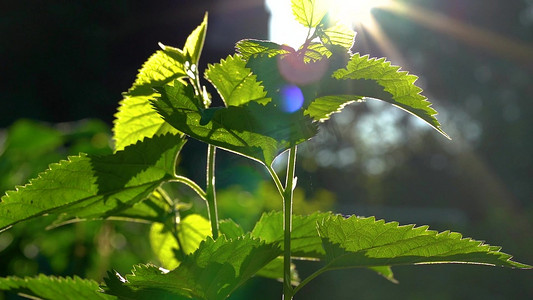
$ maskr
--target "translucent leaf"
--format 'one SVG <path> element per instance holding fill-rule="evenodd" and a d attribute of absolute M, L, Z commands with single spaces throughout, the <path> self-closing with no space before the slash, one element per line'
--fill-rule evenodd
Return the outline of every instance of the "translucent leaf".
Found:
<path fill-rule="evenodd" d="M 256 273 L 257 276 L 278 280 L 278 281 L 282 282 L 284 274 L 284 270 L 283 257 L 278 257 L 273 260 L 268 264 Z M 291 263 L 291 284 L 296 287 L 300 282 L 300 278 L 295 265 Z"/>
<path fill-rule="evenodd" d="M 325 29 L 320 28 L 317 32 L 318 35 L 323 44 L 327 44 L 336 45 L 340 46 L 347 50 L 351 49 L 353 45 L 356 33 L 347 25 L 339 22 L 339 23 Z"/>
<path fill-rule="evenodd" d="M 106 279 L 107 287 L 106 292 L 124 298 L 129 297 L 134 299 L 141 295 L 146 299 L 162 293 L 168 294 L 176 294 L 195 299 L 226 299 L 233 291 L 270 262 L 281 254 L 281 250 L 275 246 L 266 244 L 247 235 L 240 238 L 228 240 L 222 236 L 215 241 L 209 238 L 201 244 L 198 250 L 192 254 L 185 257 L 183 261 L 176 269 L 169 272 L 163 272 L 155 266 L 137 266 L 131 275 L 126 276 L 124 282 L 114 279 Z"/>
<path fill-rule="evenodd" d="M 231 239 L 238 238 L 244 235 L 244 231 L 239 224 L 238 224 L 234 221 L 230 219 L 219 220 L 219 227 L 220 233 L 225 235 L 227 239 Z"/>
<path fill-rule="evenodd" d="M 119 212 L 113 215 L 116 219 L 124 219 L 130 221 L 139 221 L 160 222 L 164 222 L 172 212 L 172 208 L 166 200 L 162 198 L 160 194 L 155 190 L 148 198 L 142 201 L 135 204 L 131 207 Z"/>
<path fill-rule="evenodd" d="M 209 221 L 200 215 L 192 214 L 184 217 L 177 226 L 177 233 L 180 244 L 176 239 L 172 230 L 169 226 L 161 223 L 153 223 L 150 232 L 150 242 L 153 250 L 164 268 L 169 269 L 174 269 L 179 265 L 180 261 L 176 254 L 179 250 L 181 244 L 184 254 L 189 254 L 195 251 L 206 237 L 211 235 L 211 229 Z"/>
<path fill-rule="evenodd" d="M 24 186 L 18 187 L 16 191 L 9 191 L 1 198 L 0 207 L 0 230 L 25 220 L 52 213 L 61 214 L 61 220 L 66 220 L 74 218 L 104 218 L 115 215 L 122 210 L 126 209 L 148 197 L 161 183 L 175 176 L 175 159 L 185 141 L 179 137 L 172 135 L 165 135 L 147 139 L 114 154 L 103 156 L 95 156 L 83 155 L 70 157 L 65 161 L 50 165 L 50 168 Z"/>
<path fill-rule="evenodd" d="M 208 19 L 208 14 L 206 13 L 204 17 L 203 22 L 189 35 L 184 46 L 183 50 L 187 55 L 191 63 L 197 66 L 200 58 L 200 55 L 202 51 L 205 39 L 207 29 Z"/>
<path fill-rule="evenodd" d="M 68 277 L 64 278 L 52 276 L 46 276 L 41 274 L 36 277 L 30 277 L 22 278 L 12 277 L 0 278 L 0 290 L 10 291 L 14 293 L 18 293 L 36 299 L 50 299 L 59 300 L 82 299 L 92 300 L 93 299 L 117 299 L 116 297 L 104 294 L 98 283 L 92 280 L 84 279 L 77 277 Z"/>
<path fill-rule="evenodd" d="M 245 156 L 266 164 L 271 164 L 275 157 L 287 149 L 293 144 L 298 144 L 312 137 L 316 132 L 316 127 L 301 114 L 287 114 L 282 112 L 276 107 L 271 104 L 264 106 L 252 101 L 242 106 L 232 106 L 225 108 L 216 108 L 202 109 L 199 104 L 199 100 L 195 97 L 193 88 L 176 80 L 172 85 L 167 85 L 158 89 L 160 96 L 153 103 L 157 110 L 167 122 L 182 132 L 196 139 Z"/>
<path fill-rule="evenodd" d="M 314 100 L 305 111 L 305 114 L 308 115 L 315 120 L 322 122 L 328 120 L 333 113 L 340 112 L 345 106 L 350 104 L 356 102 L 362 101 L 363 97 L 362 96 L 348 95 L 338 95 L 336 96 L 328 96 L 320 97 Z"/>
<path fill-rule="evenodd" d="M 272 57 L 281 54 L 285 54 L 289 52 L 287 48 L 274 42 L 268 41 L 249 39 L 245 39 L 240 41 L 236 44 L 236 51 L 246 60 L 253 56 L 260 55 L 258 54 L 265 55 Z"/>
<path fill-rule="evenodd" d="M 325 217 L 331 216 L 331 213 L 316 213 L 305 216 L 293 215 L 293 222 L 291 238 L 291 249 L 293 257 L 310 258 L 323 258 L 325 254 L 324 250 L 322 246 L 322 241 L 318 234 L 316 222 L 322 221 Z M 252 231 L 252 235 L 268 243 L 278 243 L 283 249 L 283 216 L 282 212 L 272 212 L 263 214 Z"/>
<path fill-rule="evenodd" d="M 239 56 L 228 56 L 226 59 L 217 64 L 209 65 L 205 73 L 205 77 L 215 86 L 226 106 L 239 106 L 250 101 L 255 101 L 264 104 L 271 100 L 265 98 L 266 93 L 261 85 L 256 81 L 256 76 L 252 74 L 251 70 L 245 66 L 246 62 Z"/>
<path fill-rule="evenodd" d="M 435 231 L 428 230 L 428 226 L 415 227 L 411 225 L 399 226 L 397 222 L 386 223 L 382 220 L 377 221 L 372 217 L 368 218 L 333 216 L 322 221 L 318 226 L 318 230 L 323 242 L 326 253 L 327 269 L 355 267 L 366 267 L 439 263 L 463 263 L 478 264 L 516 268 L 533 268 L 530 266 L 513 261 L 510 255 L 500 252 L 500 247 L 491 246 L 469 238 L 463 238 L 461 234 L 447 231 L 439 233 Z"/>
<path fill-rule="evenodd" d="M 177 78 L 186 76 L 184 68 L 185 57 L 181 50 L 163 45 L 164 50 L 159 50 L 154 54 L 145 62 L 134 83 L 127 93 L 124 93 L 124 98 L 119 105 L 118 111 L 115 115 L 114 128 L 113 128 L 115 144 L 115 149 L 118 151 L 147 137 L 149 138 L 159 134 L 172 133 L 178 133 L 173 127 L 165 123 L 157 113 L 151 106 L 149 100 L 155 97 L 156 94 L 152 88 L 157 86 L 161 86 Z"/>
<path fill-rule="evenodd" d="M 320 24 L 320 23 L 326 14 L 328 9 L 328 5 L 327 1 L 323 0 L 292 0 L 292 11 L 295 18 L 298 22 L 305 26 L 310 28 L 315 27 Z"/>
<path fill-rule="evenodd" d="M 168 133 L 177 134 L 176 129 L 164 122 L 150 104 L 149 100 L 157 96 L 152 88 L 162 86 L 174 80 L 192 75 L 187 73 L 189 68 L 197 68 L 198 62 L 204 43 L 207 25 L 207 13 L 202 23 L 190 34 L 185 43 L 184 50 L 160 44 L 162 49 L 153 54 L 143 65 L 132 87 L 124 95 L 124 99 L 120 102 L 118 111 L 115 116 L 114 126 L 113 130 L 116 150 L 120 150 L 145 138 Z"/>
<path fill-rule="evenodd" d="M 393 283 L 398 283 L 398 282 L 394 277 L 393 271 L 392 270 L 390 266 L 377 266 L 373 267 L 369 267 L 368 269 L 375 271 L 377 273 L 382 276 L 386 279 Z"/>
<path fill-rule="evenodd" d="M 332 75 L 337 79 L 373 80 L 383 87 L 385 92 L 389 93 L 392 97 L 384 97 L 376 98 L 390 103 L 409 112 L 423 120 L 445 136 L 449 138 L 447 134 L 440 128 L 440 124 L 435 117 L 437 113 L 434 109 L 430 107 L 431 103 L 425 97 L 420 94 L 422 90 L 414 84 L 418 77 L 403 71 L 399 71 L 400 67 L 393 66 L 383 58 L 379 59 L 371 58 L 367 55 L 362 57 L 358 54 L 354 54 L 350 59 L 346 68 L 338 70 Z M 368 97 L 373 97 L 359 93 L 354 89 L 356 95 Z"/>

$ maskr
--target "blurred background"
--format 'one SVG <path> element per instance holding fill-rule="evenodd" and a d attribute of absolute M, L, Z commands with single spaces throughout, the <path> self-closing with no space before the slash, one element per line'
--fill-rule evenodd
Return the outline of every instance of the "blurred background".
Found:
<path fill-rule="evenodd" d="M 396 0 L 381 2 L 368 13 L 357 14 L 355 28 L 358 33 L 352 51 L 379 57 L 384 56 L 403 69 L 419 76 L 417 83 L 439 113 L 437 117 L 453 140 L 449 140 L 403 111 L 377 101 L 351 105 L 323 125 L 318 136 L 300 147 L 296 213 L 307 213 L 318 209 L 395 220 L 403 224 L 426 224 L 439 231 L 449 229 L 503 248 L 520 262 L 533 263 L 533 76 L 533 0 Z M 201 22 L 205 11 L 209 11 L 209 26 L 200 69 L 234 52 L 234 44 L 241 38 L 269 39 L 289 43 L 289 30 L 279 6 L 287 5 L 288 0 L 248 0 L 60 1 L 20 0 L 0 2 L 0 193 L 34 177 L 51 163 L 79 153 L 103 154 L 112 153 L 111 127 L 121 94 L 129 88 L 142 64 L 158 47 L 158 42 L 181 48 L 188 34 Z M 49 220 L 43 219 L 20 224 L 0 235 L 0 276 L 31 276 L 40 273 L 68 276 L 77 275 L 101 281 L 107 270 L 115 269 L 124 275 L 135 263 L 157 262 L 148 242 L 148 225 L 114 222 L 90 222 L 68 225 L 49 231 L 43 229 Z M 367 270 L 347 270 L 325 273 L 302 290 L 294 299 L 385 299 L 533 299 L 533 272 L 478 266 L 446 265 L 397 267 L 393 269 L 400 284 L 393 284 Z M 281 209 L 281 202 L 260 165 L 219 150 L 217 177 L 221 218 L 234 218 L 249 230 L 263 210 Z M 190 140 L 183 152 L 179 172 L 203 183 L 206 145 Z M 230 299 L 279 299 L 281 283 L 255 277 Z M 316 263 L 298 263 L 301 278 L 316 269 Z M 198 203 L 189 191 L 180 188 L 175 191 L 184 202 Z M 17 299 L 15 295 L 0 294 L 0 299 Z M 192 211 L 205 209 L 200 205 L 193 205 Z M 283 161 L 279 160 L 276 167 L 283 170 Z"/>

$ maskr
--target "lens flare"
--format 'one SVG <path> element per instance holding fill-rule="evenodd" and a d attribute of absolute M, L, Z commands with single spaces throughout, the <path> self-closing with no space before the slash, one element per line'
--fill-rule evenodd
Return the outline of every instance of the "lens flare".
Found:
<path fill-rule="evenodd" d="M 281 110 L 288 113 L 292 113 L 295 112 L 301 108 L 304 102 L 304 97 L 302 92 L 298 86 L 294 85 L 288 85 L 283 87 L 280 91 L 281 97 Z"/>

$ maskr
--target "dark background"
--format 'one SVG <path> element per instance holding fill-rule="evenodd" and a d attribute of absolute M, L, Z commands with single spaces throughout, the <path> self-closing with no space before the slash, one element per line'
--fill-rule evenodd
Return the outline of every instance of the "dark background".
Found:
<path fill-rule="evenodd" d="M 352 105 L 323 126 L 319 135 L 300 149 L 299 182 L 309 196 L 324 190 L 330 191 L 336 200 L 331 209 L 348 214 L 371 215 L 404 223 L 428 224 L 436 230 L 450 229 L 495 245 L 502 245 L 505 252 L 514 254 L 518 261 L 532 264 L 533 174 L 533 79 L 533 1 L 473 0 L 467 1 L 403 0 L 409 9 L 406 13 L 376 9 L 374 16 L 395 49 L 380 46 L 379 40 L 360 27 L 353 51 L 374 56 L 386 56 L 404 69 L 420 76 L 418 83 L 440 114 L 438 118 L 453 139 L 449 141 L 397 109 L 372 103 Z M 3 1 L 0 5 L 0 127 L 8 128 L 23 118 L 43 122 L 56 129 L 83 119 L 101 119 L 97 132 L 109 132 L 121 93 L 129 88 L 142 64 L 158 47 L 158 42 L 181 48 L 188 34 L 201 22 L 205 11 L 209 11 L 209 26 L 200 69 L 234 52 L 233 45 L 241 38 L 268 39 L 268 14 L 260 0 L 178 1 L 22 1 Z M 365 270 L 350 270 L 326 273 L 302 290 L 296 299 L 354 298 L 369 299 L 527 299 L 533 297 L 532 272 L 479 266 L 441 266 L 396 267 L 395 272 L 401 284 L 393 285 Z M 84 274 L 81 268 L 45 269 L 47 263 L 23 256 L 33 233 L 19 229 L 20 237 L 0 252 L 1 275 L 33 275 L 38 272 L 88 276 L 100 281 L 102 272 Z M 258 184 L 249 178 L 267 178 L 257 165 L 231 155 L 220 154 L 218 179 L 221 190 L 246 177 L 245 189 L 255 189 Z M 281 284 L 260 279 L 254 279 L 233 298 L 248 298 L 247 293 L 256 293 L 253 299 L 275 299 L 281 290 Z M 184 153 L 183 169 L 193 177 L 204 176 L 189 162 L 203 160 L 201 143 L 190 143 Z M 106 269 L 117 268 L 123 273 L 130 271 L 120 257 L 130 263 L 143 262 L 144 257 L 120 253 L 116 260 L 110 259 Z M 101 237 L 105 230 L 87 225 L 85 231 Z M 119 228 L 127 236 L 139 228 Z M 303 275 L 310 271 L 309 262 L 300 266 Z M 36 259 L 49 260 L 43 253 Z M 22 262 L 14 265 L 15 257 Z"/>

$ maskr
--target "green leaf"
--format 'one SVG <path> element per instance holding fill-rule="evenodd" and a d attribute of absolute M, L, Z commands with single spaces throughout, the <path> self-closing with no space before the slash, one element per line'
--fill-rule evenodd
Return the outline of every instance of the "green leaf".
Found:
<path fill-rule="evenodd" d="M 169 46 L 159 44 L 162 49 L 153 54 L 143 65 L 132 87 L 124 95 L 124 99 L 120 102 L 118 111 L 115 116 L 114 126 L 113 130 L 116 150 L 120 150 L 145 138 L 168 133 L 177 134 L 176 129 L 164 122 L 150 104 L 149 100 L 157 95 L 152 88 L 162 86 L 176 79 L 195 75 L 190 73 L 190 69 L 197 68 L 198 62 L 204 43 L 207 26 L 207 13 L 203 21 L 188 37 L 183 50 Z"/>
<path fill-rule="evenodd" d="M 500 252 L 500 247 L 491 246 L 469 238 L 463 238 L 461 234 L 447 231 L 439 233 L 428 229 L 428 226 L 415 227 L 411 225 L 399 226 L 397 222 L 386 223 L 382 220 L 376 221 L 373 217 L 365 218 L 355 217 L 345 218 L 341 216 L 332 216 L 319 223 L 318 228 L 326 253 L 327 269 L 386 266 L 417 264 L 446 263 L 465 263 L 528 269 L 533 267 L 512 260 L 510 255 Z"/>
<path fill-rule="evenodd" d="M 344 23 L 338 22 L 338 23 L 325 29 L 319 28 L 317 31 L 318 36 L 323 44 L 337 45 L 342 47 L 347 50 L 350 50 L 353 46 L 356 33 L 348 26 Z"/>
<path fill-rule="evenodd" d="M 116 297 L 104 294 L 96 281 L 86 279 L 82 279 L 76 276 L 63 278 L 62 277 L 48 276 L 41 274 L 36 277 L 30 278 L 31 277 L 22 278 L 12 277 L 0 278 L 0 290 L 10 291 L 33 297 L 32 299 L 52 299 L 56 300 L 85 299 L 89 300 L 96 299 L 117 299 Z"/>
<path fill-rule="evenodd" d="M 256 273 L 257 276 L 278 280 L 278 281 L 282 282 L 284 274 L 283 272 L 284 270 L 283 257 L 277 257 Z M 301 281 L 295 265 L 291 263 L 291 284 L 296 287 Z"/>
<path fill-rule="evenodd" d="M 168 85 L 157 89 L 161 96 L 152 102 L 157 110 L 167 122 L 182 132 L 196 139 L 245 156 L 266 164 L 271 164 L 276 156 L 287 149 L 293 144 L 298 144 L 312 137 L 316 132 L 316 127 L 301 114 L 287 114 L 282 112 L 276 107 L 271 104 L 264 106 L 252 101 L 242 106 L 232 106 L 225 108 L 216 108 L 202 109 L 192 87 L 175 80 L 172 85 Z"/>
<path fill-rule="evenodd" d="M 207 236 L 211 236 L 211 231 L 210 222 L 200 215 L 196 214 L 191 214 L 182 219 L 177 226 L 177 233 L 180 243 L 175 239 L 174 234 L 169 226 L 173 226 L 160 223 L 153 223 L 150 232 L 150 239 L 151 247 L 164 268 L 169 269 L 175 269 L 180 263 L 180 261 L 176 254 L 180 247 L 179 244 L 183 247 L 182 252 L 185 254 L 189 254 L 197 250 L 201 242 L 206 239 Z"/>
<path fill-rule="evenodd" d="M 376 266 L 374 267 L 369 267 L 367 268 L 373 271 L 374 271 L 385 278 L 386 279 L 393 283 L 399 283 L 394 277 L 393 271 L 392 270 L 390 266 Z"/>
<path fill-rule="evenodd" d="M 76 218 L 105 218 L 116 214 L 147 198 L 161 183 L 175 176 L 175 160 L 184 142 L 181 137 L 170 135 L 158 136 L 143 141 L 110 155 L 102 156 L 95 156 L 83 155 L 70 157 L 65 161 L 50 165 L 50 168 L 24 186 L 8 192 L 1 198 L 0 207 L 0 230 L 22 221 L 48 214 L 61 214 L 61 220 Z"/>
<path fill-rule="evenodd" d="M 206 13 L 204 17 L 203 22 L 189 35 L 187 39 L 183 50 L 189 58 L 191 63 L 197 66 L 200 58 L 200 55 L 202 51 L 205 39 L 207 29 L 208 19 L 208 14 Z"/>
<path fill-rule="evenodd" d="M 292 0 L 292 11 L 295 18 L 298 22 L 305 26 L 310 28 L 315 27 L 320 24 L 320 23 L 326 14 L 328 9 L 327 1 L 321 0 Z"/>
<path fill-rule="evenodd" d="M 264 104 L 271 100 L 266 98 L 265 97 L 266 93 L 261 85 L 257 82 L 255 74 L 254 76 L 250 69 L 246 68 L 246 61 L 239 56 L 235 55 L 236 56 L 229 56 L 224 60 L 217 64 L 209 65 L 205 73 L 205 77 L 215 86 L 226 106 L 239 106 L 250 101 L 255 101 Z"/>
<path fill-rule="evenodd" d="M 243 58 L 243 59 L 247 60 L 251 57 L 258 55 L 267 55 L 268 57 L 272 57 L 280 54 L 284 54 L 289 53 L 288 48 L 278 44 L 270 41 L 257 40 L 253 39 L 245 39 L 240 41 L 236 45 L 236 50 Z"/>
<path fill-rule="evenodd" d="M 234 221 L 230 219 L 219 220 L 219 227 L 220 233 L 225 235 L 227 239 L 233 239 L 238 238 L 244 235 L 244 231 L 239 224 L 238 224 Z"/>
<path fill-rule="evenodd" d="M 322 241 L 317 230 L 317 222 L 321 221 L 332 214 L 330 213 L 321 213 L 317 212 L 313 214 L 305 216 L 297 215 L 293 215 L 293 223 L 291 237 L 291 249 L 292 255 L 296 258 L 313 258 L 317 259 L 324 258 L 325 252 L 322 245 Z M 283 248 L 283 216 L 282 212 L 271 212 L 263 214 L 252 231 L 252 236 L 259 238 L 267 243 L 278 244 Z"/>
<path fill-rule="evenodd" d="M 122 297 L 126 296 L 134 299 L 133 295 L 143 295 L 146 300 L 150 294 L 154 295 L 159 293 L 176 294 L 195 299 L 226 299 L 233 291 L 270 262 L 281 254 L 281 250 L 277 247 L 266 244 L 248 235 L 239 238 L 227 240 L 223 235 L 215 241 L 210 238 L 200 244 L 199 250 L 190 255 L 186 256 L 180 265 L 174 270 L 167 273 L 163 272 L 154 266 L 137 266 L 132 275 L 128 275 L 122 285 L 118 285 L 119 282 L 106 279 L 108 293 Z"/>
<path fill-rule="evenodd" d="M 361 102 L 363 98 L 362 96 L 348 95 L 339 95 L 335 96 L 325 96 L 317 98 L 313 101 L 305 111 L 305 114 L 311 117 L 313 120 L 322 122 L 328 120 L 333 113 L 340 112 L 345 106 L 355 102 Z"/>
<path fill-rule="evenodd" d="M 362 57 L 358 54 L 354 54 L 350 59 L 346 68 L 338 70 L 332 75 L 337 79 L 373 80 L 383 87 L 385 92 L 389 93 L 393 97 L 382 97 L 378 99 L 388 102 L 418 117 L 426 122 L 442 134 L 448 138 L 450 137 L 441 129 L 440 124 L 435 117 L 437 113 L 434 109 L 430 107 L 431 103 L 424 96 L 420 94 L 422 90 L 413 83 L 419 78 L 404 71 L 399 71 L 400 67 L 393 66 L 383 58 L 379 59 L 371 58 L 367 55 Z M 359 93 L 354 88 L 354 94 L 359 96 L 372 97 L 372 95 L 366 95 Z"/>
<path fill-rule="evenodd" d="M 113 133 L 114 131 L 115 149 L 118 151 L 147 137 L 150 138 L 156 135 L 168 133 L 176 134 L 177 132 L 173 127 L 165 123 L 150 104 L 149 100 L 157 96 L 152 87 L 161 86 L 177 78 L 185 77 L 186 75 L 184 68 L 185 57 L 181 50 L 160 44 L 164 50 L 159 50 L 148 59 L 143 65 L 133 85 L 126 94 L 124 92 L 124 99 L 120 102 L 118 111 L 115 115 Z"/>
<path fill-rule="evenodd" d="M 172 208 L 166 200 L 162 198 L 159 192 L 158 193 L 156 189 L 148 198 L 142 201 L 135 204 L 131 207 L 117 213 L 113 215 L 115 219 L 124 219 L 129 221 L 152 222 L 164 222 L 172 212 Z"/>

